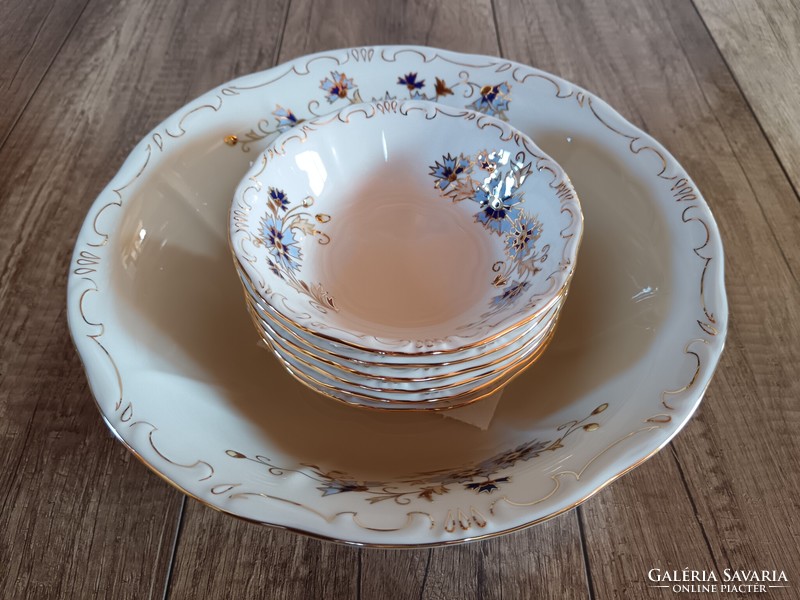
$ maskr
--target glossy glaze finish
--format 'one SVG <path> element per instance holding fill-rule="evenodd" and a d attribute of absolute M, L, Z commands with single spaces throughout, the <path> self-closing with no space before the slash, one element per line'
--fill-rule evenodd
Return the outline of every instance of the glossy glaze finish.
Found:
<path fill-rule="evenodd" d="M 248 519 L 354 543 L 407 545 L 451 543 L 521 528 L 568 509 L 654 453 L 679 431 L 698 405 L 721 353 L 727 326 L 721 243 L 712 215 L 683 169 L 661 146 L 591 94 L 555 76 L 507 61 L 418 48 L 394 47 L 324 53 L 222 86 L 181 109 L 144 139 L 90 211 L 76 247 L 69 284 L 68 311 L 71 329 L 104 419 L 127 445 L 170 482 L 214 507 Z M 305 107 L 329 71 L 346 71 L 371 98 L 370 82 L 388 89 L 391 76 L 413 72 L 451 82 L 465 69 L 473 80 L 489 83 L 509 80 L 512 98 L 505 114 L 567 170 L 581 198 L 586 226 L 579 262 L 556 337 L 542 359 L 507 387 L 491 426 L 485 432 L 436 414 L 390 414 L 341 406 L 297 384 L 276 361 L 267 361 L 246 312 L 226 241 L 227 200 L 257 154 L 224 144 L 225 136 L 250 132 L 266 105 Z M 402 495 L 383 499 L 386 485 Z M 454 95 L 443 99 L 455 103 L 474 102 Z"/>
<path fill-rule="evenodd" d="M 259 156 L 236 190 L 231 210 L 231 244 L 238 267 L 257 295 L 284 319 L 318 339 L 317 343 L 329 347 L 333 344 L 378 353 L 417 355 L 424 345 L 426 353 L 451 352 L 487 344 L 536 318 L 564 292 L 574 271 L 583 226 L 579 201 L 564 171 L 529 138 L 502 121 L 485 114 L 424 101 L 386 101 L 349 106 L 331 114 L 301 123 L 280 136 Z"/>

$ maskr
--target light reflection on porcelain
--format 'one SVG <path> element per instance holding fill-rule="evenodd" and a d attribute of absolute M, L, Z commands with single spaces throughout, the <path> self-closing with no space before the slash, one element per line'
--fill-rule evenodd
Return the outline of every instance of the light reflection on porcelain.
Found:
<path fill-rule="evenodd" d="M 419 101 L 390 102 L 350 105 L 334 114 L 307 121 L 277 138 L 256 161 L 236 191 L 231 212 L 231 243 L 238 265 L 262 301 L 328 349 L 341 346 L 381 353 L 415 354 L 424 345 L 426 353 L 459 351 L 466 345 L 479 347 L 526 324 L 543 307 L 549 308 L 567 286 L 574 270 L 582 226 L 579 201 L 564 171 L 529 138 L 502 122 L 482 114 Z M 277 207 L 270 195 L 280 190 L 281 200 L 303 198 L 303 206 L 324 213 L 344 238 L 389 238 L 395 223 L 384 217 L 358 225 L 391 204 L 402 204 L 391 188 L 366 196 L 358 194 L 362 181 L 383 169 L 402 179 L 404 195 L 418 197 L 443 216 L 419 215 L 417 219 L 456 219 L 461 213 L 475 224 L 452 234 L 445 242 L 454 249 L 473 247 L 477 236 L 491 237 L 483 245 L 487 277 L 483 282 L 468 274 L 474 301 L 439 313 L 435 319 L 415 315 L 407 316 L 417 327 L 392 320 L 407 308 L 400 303 L 380 316 L 380 323 L 359 321 L 361 313 L 345 310 L 330 289 L 334 282 L 330 270 L 322 267 L 331 237 L 319 228 L 308 212 L 294 214 L 296 206 L 284 215 L 286 204 Z M 418 268 L 396 270 L 397 288 L 414 290 L 430 302 L 443 276 L 457 272 L 464 258 L 453 252 L 449 263 L 439 267 L 440 276 L 421 286 Z M 407 256 L 413 249 L 431 257 L 438 252 L 423 246 L 430 237 L 417 237 L 416 229 L 408 230 L 405 241 L 392 249 L 395 255 Z M 347 98 L 353 82 L 337 72 L 337 78 L 324 80 L 332 96 Z M 388 304 L 390 299 L 382 295 L 372 306 Z M 340 293 L 351 293 L 352 286 L 340 284 Z M 407 75 L 409 88 L 421 82 Z M 353 279 L 369 278 L 369 273 L 360 272 Z M 347 305 L 371 302 L 358 298 Z M 441 246 L 444 232 L 433 242 Z M 452 202 L 437 202 L 437 195 Z"/>
<path fill-rule="evenodd" d="M 345 393 L 353 405 L 415 410 L 459 406 L 496 392 L 526 365 L 541 355 L 573 273 L 581 230 L 579 200 L 561 169 L 528 138 L 501 121 L 477 113 L 414 100 L 351 105 L 329 116 L 313 119 L 277 138 L 257 160 L 236 191 L 231 212 L 231 244 L 252 307 L 256 328 L 288 370 L 319 391 L 338 398 Z M 397 293 L 345 302 L 345 307 L 369 303 L 376 322 L 364 322 L 361 313 L 343 310 L 330 286 L 349 268 L 355 281 L 374 279 L 374 272 L 323 262 L 341 237 L 365 241 L 359 252 L 375 252 L 368 239 L 381 246 L 401 228 L 404 236 L 389 252 L 409 262 L 394 268 L 377 260 L 369 268 L 390 271 L 400 291 L 413 289 L 428 305 L 441 293 L 442 279 L 462 269 L 473 301 L 452 306 L 444 300 L 444 310 L 432 319 L 401 304 L 380 311 Z M 441 340 L 432 350 L 449 353 L 430 365 L 425 382 L 413 382 L 413 368 L 403 374 L 404 365 L 385 365 L 373 372 L 327 366 L 324 361 L 335 344 L 346 357 L 354 344 L 363 344 L 377 364 L 385 351 L 413 353 L 422 339 Z M 451 341 L 472 339 L 484 362 L 476 365 L 480 372 L 458 377 L 450 359 L 458 349 Z M 490 352 L 495 339 L 505 343 L 529 328 L 532 297 L 548 307 L 538 328 L 507 355 Z M 451 250 L 436 276 L 421 284 L 412 253 L 424 258 L 436 256 L 443 243 Z M 360 194 L 361 180 L 383 169 L 402 181 L 403 189 L 395 193 L 389 181 L 367 195 Z M 311 349 L 298 348 L 269 325 L 273 318 L 289 322 L 305 333 Z M 435 238 L 416 234 L 421 220 L 459 220 L 465 225 L 449 235 L 437 230 Z M 472 266 L 464 270 L 465 248 L 481 247 L 486 276 L 475 278 Z M 383 210 L 412 214 L 411 226 L 403 228 Z M 391 383 L 375 382 L 384 367 L 398 372 Z M 331 93 L 344 94 L 352 87 L 340 74 L 341 87 L 330 87 Z M 338 284 L 339 294 L 355 294 L 347 280 Z M 570 194 L 568 202 L 557 194 L 565 185 Z M 544 268 L 552 272 L 539 283 L 535 279 Z M 421 83 L 411 76 L 405 78 L 410 88 Z M 389 338 L 394 330 L 410 337 Z M 489 316 L 494 319 L 494 328 L 484 327 Z M 336 223 L 345 224 L 329 235 Z M 416 328 L 397 319 L 418 324 Z"/>
<path fill-rule="evenodd" d="M 141 141 L 90 210 L 77 241 L 70 269 L 67 305 L 70 329 L 103 419 L 128 448 L 173 485 L 212 507 L 245 519 L 349 543 L 405 546 L 455 543 L 523 528 L 568 510 L 658 451 L 683 427 L 698 406 L 719 360 L 727 330 L 722 247 L 713 215 L 685 171 L 663 147 L 592 94 L 555 76 L 507 60 L 415 47 L 383 47 L 325 52 L 227 83 L 184 106 Z M 280 122 L 274 107 L 290 107 L 298 121 L 338 108 L 327 102 L 319 83 L 334 71 L 347 74 L 365 98 L 410 92 L 396 80 L 413 72 L 431 93 L 434 82 L 439 101 L 461 109 L 476 101 L 480 86 L 508 82 L 512 96 L 505 114 L 510 123 L 533 138 L 565 167 L 582 198 L 587 226 L 580 260 L 559 331 L 546 356 L 508 388 L 487 432 L 436 415 L 389 414 L 349 409 L 306 392 L 276 365 L 267 365 L 242 304 L 226 243 L 226 202 L 257 151 L 264 149 Z M 453 484 L 447 493 L 418 496 L 424 486 L 401 488 L 410 473 L 467 469 L 522 446 L 558 438 L 562 426 L 583 420 L 602 404 L 607 407 L 564 441 L 562 448 L 505 466 L 489 479 L 510 478 L 485 492 Z M 368 491 L 322 495 L 321 484 L 300 473 L 307 465 L 411 492 L 407 503 L 367 501 Z M 248 457 L 263 456 L 286 471 L 282 477 L 264 473 L 269 467 L 230 456 L 228 449 Z M 224 140 L 233 134 L 239 142 L 229 146 Z"/>

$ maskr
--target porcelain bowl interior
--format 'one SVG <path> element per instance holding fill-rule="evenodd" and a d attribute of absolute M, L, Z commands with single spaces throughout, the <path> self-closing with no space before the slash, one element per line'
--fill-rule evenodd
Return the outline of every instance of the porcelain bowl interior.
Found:
<path fill-rule="evenodd" d="M 576 194 L 563 170 L 527 137 L 500 120 L 482 114 L 421 101 L 387 102 L 353 105 L 330 116 L 303 123 L 278 137 L 259 158 L 237 188 L 230 215 L 230 235 L 237 266 L 254 291 L 283 321 L 308 334 L 329 351 L 342 345 L 371 354 L 418 354 L 456 351 L 483 345 L 532 320 L 551 307 L 570 281 L 582 229 L 582 216 Z"/>

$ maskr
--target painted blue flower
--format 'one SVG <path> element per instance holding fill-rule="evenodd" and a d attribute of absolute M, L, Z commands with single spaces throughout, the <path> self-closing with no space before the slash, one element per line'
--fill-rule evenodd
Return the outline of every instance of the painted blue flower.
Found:
<path fill-rule="evenodd" d="M 495 85 L 487 85 L 482 87 L 479 92 L 479 96 L 469 107 L 479 112 L 502 117 L 508 108 L 510 99 L 510 85 L 506 82 Z"/>
<path fill-rule="evenodd" d="M 322 492 L 323 497 L 346 492 L 359 492 L 368 491 L 369 488 L 356 482 L 348 481 L 335 481 L 335 480 L 327 483 L 323 486 L 318 487 L 317 489 Z"/>
<path fill-rule="evenodd" d="M 262 222 L 262 230 L 263 240 L 269 252 L 279 268 L 282 267 L 289 270 L 297 270 L 301 256 L 300 249 L 294 234 L 290 228 L 282 229 L 283 222 L 268 215 L 267 216 Z"/>
<path fill-rule="evenodd" d="M 435 181 L 435 185 L 439 190 L 444 191 L 453 183 L 457 181 L 462 175 L 466 175 L 469 171 L 470 167 L 470 161 L 462 154 L 454 157 L 449 153 L 442 157 L 442 162 L 436 161 L 434 166 L 429 167 L 431 170 L 430 175 L 434 177 Z"/>
<path fill-rule="evenodd" d="M 481 481 L 464 484 L 465 489 L 475 491 L 478 493 L 483 493 L 483 492 L 491 494 L 495 490 L 499 489 L 498 483 L 506 483 L 512 479 L 508 476 L 492 479 L 488 479 L 485 481 Z"/>
<path fill-rule="evenodd" d="M 521 215 L 512 225 L 511 231 L 506 239 L 506 245 L 507 251 L 510 257 L 517 260 L 522 260 L 528 255 L 541 235 L 542 231 L 542 225 L 534 218 L 522 212 Z"/>
<path fill-rule="evenodd" d="M 406 86 L 410 92 L 421 89 L 424 86 L 425 82 L 424 80 L 417 80 L 418 74 L 411 72 L 403 76 L 398 78 L 398 84 Z"/>
<path fill-rule="evenodd" d="M 512 282 L 512 284 L 505 288 L 503 292 L 492 299 L 493 304 L 498 307 L 503 307 L 511 304 L 531 285 L 527 282 L 524 281 L 520 282 Z"/>
<path fill-rule="evenodd" d="M 282 132 L 304 121 L 302 119 L 298 119 L 290 109 L 284 108 L 279 105 L 276 105 L 276 110 L 272 113 L 278 120 L 278 130 Z"/>
<path fill-rule="evenodd" d="M 480 204 L 481 209 L 475 216 L 475 220 L 491 231 L 499 235 L 510 232 L 513 222 L 520 216 L 520 209 L 516 207 L 519 201 L 519 197 L 513 194 L 504 194 L 498 185 L 496 190 L 492 192 L 483 187 L 477 189 L 473 199 Z"/>
<path fill-rule="evenodd" d="M 269 187 L 267 194 L 268 202 L 275 212 L 281 210 L 286 211 L 289 204 L 288 198 L 285 192 L 273 187 Z"/>
<path fill-rule="evenodd" d="M 490 459 L 481 465 L 487 472 L 492 473 L 508 468 L 514 465 L 519 461 L 526 461 L 532 458 L 536 458 L 544 451 L 548 449 L 550 442 L 543 442 L 536 439 L 522 444 L 511 450 L 502 453 Z"/>
<path fill-rule="evenodd" d="M 320 88 L 324 90 L 327 94 L 327 99 L 331 104 L 340 98 L 347 98 L 349 90 L 355 89 L 354 80 L 347 78 L 346 73 L 341 73 L 336 71 L 332 71 L 330 77 L 321 81 Z"/>

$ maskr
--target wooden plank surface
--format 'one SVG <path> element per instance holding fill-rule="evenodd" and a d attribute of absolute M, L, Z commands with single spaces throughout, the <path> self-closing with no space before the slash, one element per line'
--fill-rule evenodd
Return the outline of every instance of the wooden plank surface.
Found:
<path fill-rule="evenodd" d="M 90 2 L 0 152 L 0 344 L 0 507 L 0 598 L 139 598 L 163 596 L 184 497 L 153 475 L 108 434 L 99 417 L 67 331 L 64 305 L 66 274 L 75 237 L 88 207 L 139 138 L 176 108 L 203 91 L 238 74 L 257 69 L 274 60 L 277 47 L 265 46 L 264 39 L 278 40 L 285 14 L 254 2 L 237 4 L 242 17 L 234 36 L 219 23 L 234 25 L 216 2 L 168 2 L 139 0 L 128 2 Z"/>
<path fill-rule="evenodd" d="M 793 184 L 795 191 L 800 191 L 800 108 L 798 104 L 800 93 L 800 0 L 695 0 L 697 9 L 744 93 Z"/>
<path fill-rule="evenodd" d="M 88 0 L 51 0 L 40 2 L 31 2 L 27 0 L 4 0 L 0 14 L 0 99 L 0 148 L 5 140 L 84 10 Z"/>
<path fill-rule="evenodd" d="M 800 580 L 798 514 L 800 494 L 798 384 L 796 377 L 800 348 L 800 267 L 797 147 L 797 109 L 782 100 L 799 94 L 777 71 L 796 68 L 800 41 L 796 17 L 788 3 L 738 0 L 736 10 L 725 10 L 717 0 L 697 0 L 703 20 L 689 0 L 580 0 L 556 3 L 543 0 L 410 1 L 400 2 L 285 0 L 266 4 L 252 0 L 235 3 L 150 0 L 22 3 L 5 0 L 0 21 L 0 310 L 0 565 L 0 597 L 201 598 L 663 598 L 665 591 L 646 587 L 649 568 L 784 569 L 794 587 L 770 592 L 769 598 L 791 598 Z M 73 240 L 87 208 L 141 135 L 185 102 L 221 81 L 320 49 L 375 43 L 415 43 L 504 56 L 555 72 L 600 94 L 627 117 L 662 141 L 693 176 L 714 210 L 724 238 L 731 321 L 726 353 L 699 413 L 668 449 L 576 510 L 535 528 L 478 544 L 429 550 L 363 550 L 326 543 L 237 521 L 187 500 L 151 474 L 104 431 L 65 328 L 64 279 Z M 777 66 L 772 73 L 749 73 L 761 50 Z M 749 46 L 761 38 L 770 42 L 761 49 Z"/>

